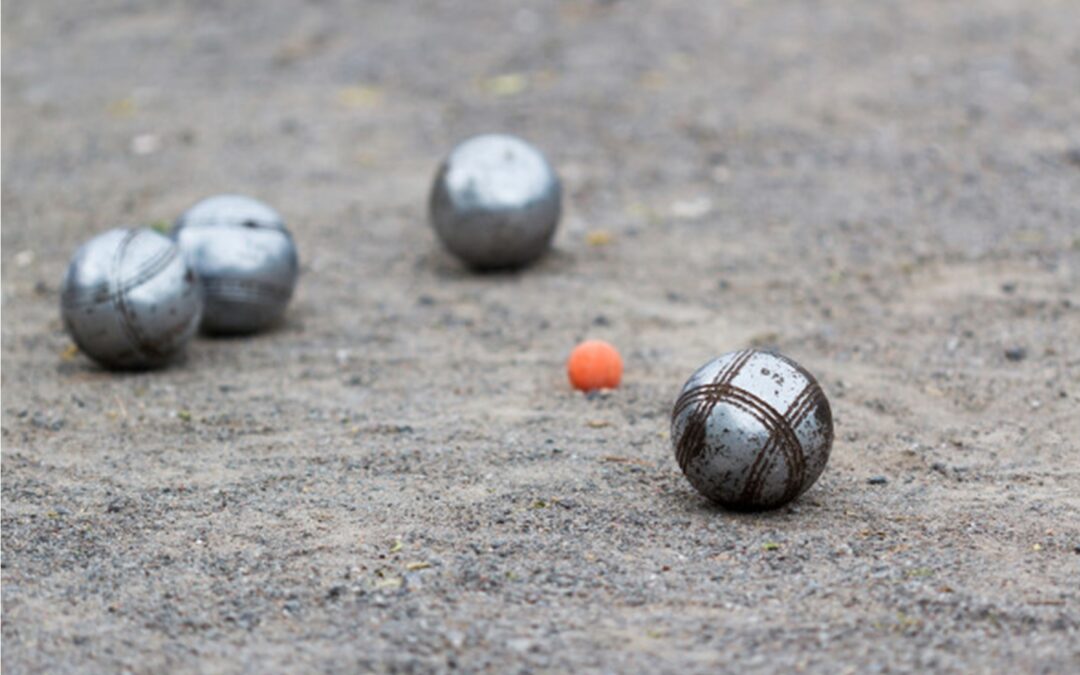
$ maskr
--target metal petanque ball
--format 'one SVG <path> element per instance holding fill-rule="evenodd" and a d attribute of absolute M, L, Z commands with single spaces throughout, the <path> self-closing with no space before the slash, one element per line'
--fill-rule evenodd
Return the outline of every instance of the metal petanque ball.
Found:
<path fill-rule="evenodd" d="M 148 228 L 110 230 L 88 241 L 73 256 L 62 284 L 61 312 L 65 328 L 81 351 L 102 365 L 111 368 L 147 368 L 161 365 L 181 351 L 198 327 L 203 305 L 197 278 L 174 243 L 166 237 Z"/>
<path fill-rule="evenodd" d="M 816 481 L 827 463 L 833 439 L 833 426 L 830 405 L 815 378 L 797 363 L 779 354 L 745 349 L 720 356 L 698 369 L 685 384 L 672 413 L 671 436 L 678 464 L 693 486 L 706 497 L 726 507 L 752 509 L 778 507 L 796 498 Z"/>
<path fill-rule="evenodd" d="M 456 146 L 439 168 L 432 188 L 429 205 L 431 222 L 439 238 L 448 250 L 468 265 L 479 270 L 523 267 L 541 257 L 549 247 L 561 213 L 561 187 L 558 177 L 541 152 L 521 139 L 507 135 L 489 134 L 470 138 Z"/>
<path fill-rule="evenodd" d="M 201 327 L 205 332 L 222 334 L 251 333 L 267 327 L 282 315 L 291 298 L 298 277 L 298 258 L 294 242 L 281 217 L 274 209 L 252 198 L 236 195 L 219 195 L 202 200 L 183 214 L 174 225 L 172 235 L 199 276 L 204 290 L 205 308 Z"/>

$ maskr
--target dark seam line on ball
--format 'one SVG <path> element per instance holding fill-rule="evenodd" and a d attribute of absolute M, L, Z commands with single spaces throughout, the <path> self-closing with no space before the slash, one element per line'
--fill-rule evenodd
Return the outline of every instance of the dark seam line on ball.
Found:
<path fill-rule="evenodd" d="M 698 386 L 693 391 L 697 391 L 712 386 L 728 384 L 740 372 L 742 368 L 753 354 L 753 350 L 743 350 L 736 353 L 728 364 L 717 373 L 712 382 Z"/>
<path fill-rule="evenodd" d="M 118 314 L 120 327 L 127 338 L 129 348 L 141 358 L 146 356 L 140 347 L 138 332 L 129 324 L 127 313 L 124 287 L 120 286 L 110 294 L 111 303 Z M 132 240 L 137 236 L 137 230 L 131 230 L 125 234 L 114 254 L 111 268 L 110 279 L 119 279 L 125 253 Z"/>
<path fill-rule="evenodd" d="M 129 292 L 157 275 L 171 263 L 179 253 L 177 248 L 170 245 L 141 266 L 135 273 L 131 279 L 111 290 L 107 296 L 99 299 L 93 296 L 95 289 L 91 289 L 79 294 L 83 296 L 91 295 L 87 298 L 73 299 L 65 301 L 64 305 L 72 309 L 90 305 L 115 302 L 117 294 Z M 120 270 L 116 268 L 115 272 L 118 279 Z"/>
<path fill-rule="evenodd" d="M 684 425 L 677 453 L 677 461 L 684 472 L 690 461 L 700 454 L 704 447 L 704 437 L 708 419 L 719 399 L 714 399 L 711 393 L 711 386 L 724 385 L 735 377 L 752 355 L 753 350 L 744 350 L 734 356 L 729 364 L 716 375 L 712 385 L 705 385 L 687 393 L 685 398 L 690 399 L 701 393 L 705 393 L 705 403 L 691 412 Z M 681 412 L 689 403 L 684 403 L 681 407 L 677 401 L 675 408 Z"/>
<path fill-rule="evenodd" d="M 769 432 L 770 439 L 755 460 L 755 467 L 769 455 L 773 454 L 773 438 L 778 437 L 776 442 L 782 450 L 788 469 L 785 494 L 796 491 L 805 476 L 805 455 L 789 421 L 771 406 L 756 396 L 742 389 L 723 384 L 711 384 L 702 386 L 687 394 L 694 395 L 704 394 L 709 397 L 708 412 L 721 400 L 751 415 Z M 789 413 L 799 404 L 799 422 L 811 408 L 808 404 L 813 398 L 804 398 L 801 392 L 789 407 Z M 763 478 L 755 478 L 753 472 L 744 491 L 744 499 L 750 499 L 759 489 Z M 816 388 L 816 383 L 808 383 L 807 389 Z M 703 438 L 694 442 L 703 445 Z M 700 447 L 695 454 L 700 453 Z"/>
<path fill-rule="evenodd" d="M 787 501 L 789 497 L 793 497 L 805 479 L 805 454 L 796 434 L 795 430 L 812 408 L 819 390 L 815 382 L 809 382 L 789 405 L 788 409 L 781 417 L 790 431 L 791 437 L 789 441 L 795 444 L 788 449 L 794 462 L 785 457 L 788 473 L 782 501 Z M 760 493 L 764 486 L 765 478 L 775 465 L 775 454 L 767 443 L 752 466 L 741 498 L 748 501 L 760 498 Z M 770 429 L 770 443 L 775 435 Z"/>
<path fill-rule="evenodd" d="M 799 475 L 801 467 L 801 446 L 786 421 L 780 413 L 760 399 L 746 391 L 728 386 L 720 395 L 724 402 L 750 415 L 763 426 L 769 434 L 769 439 L 755 460 L 755 465 L 769 455 L 773 454 L 773 446 L 779 446 L 787 466 L 789 480 Z"/>
<path fill-rule="evenodd" d="M 693 399 L 700 395 L 707 395 L 707 389 L 714 386 L 728 383 L 737 374 L 731 371 L 736 368 L 741 369 L 752 353 L 752 350 L 744 350 L 733 357 L 732 361 L 717 374 L 712 383 L 701 385 L 690 390 L 681 395 L 674 406 L 673 415 L 677 416 L 693 403 Z"/>
<path fill-rule="evenodd" d="M 284 287 L 259 281 L 235 279 L 221 276 L 211 276 L 209 277 L 199 277 L 204 288 L 208 292 L 227 294 L 230 300 L 242 300 L 279 302 L 288 300 L 291 296 L 291 290 Z"/>
<path fill-rule="evenodd" d="M 161 358 L 164 354 L 154 346 L 149 343 L 145 336 L 136 324 L 127 301 L 127 288 L 121 288 L 115 295 L 113 302 L 114 307 L 120 314 L 120 321 L 121 327 L 129 339 L 132 348 L 142 357 L 148 357 Z M 140 231 L 134 229 L 123 239 L 114 259 L 114 275 L 119 278 L 119 272 L 122 267 L 123 259 L 131 243 Z M 170 251 L 175 253 L 175 249 L 170 247 Z"/>
<path fill-rule="evenodd" d="M 700 391 L 705 393 L 705 401 L 693 410 L 684 424 L 684 429 L 677 448 L 676 459 L 681 469 L 685 471 L 690 462 L 700 454 L 704 448 L 705 434 L 708 419 L 719 400 L 713 393 L 715 387 L 727 385 L 740 371 L 753 355 L 753 350 L 743 350 L 734 356 L 731 362 L 717 374 L 711 385 L 704 385 L 689 392 L 679 399 L 689 399 L 685 402 L 676 401 L 676 409 L 680 414 L 689 404 L 689 400 L 697 396 Z"/>
<path fill-rule="evenodd" d="M 684 429 L 677 449 L 676 458 L 680 468 L 685 471 L 690 461 L 700 453 L 704 445 L 704 434 L 708 418 L 717 401 L 713 400 L 704 387 L 699 387 L 684 395 L 682 403 L 676 401 L 676 410 L 680 412 L 700 393 L 705 393 L 705 404 L 700 406 L 691 412 L 684 424 Z M 714 379 L 714 383 L 722 382 L 733 376 L 749 358 L 749 352 L 745 351 L 736 355 L 728 365 L 718 373 Z"/>

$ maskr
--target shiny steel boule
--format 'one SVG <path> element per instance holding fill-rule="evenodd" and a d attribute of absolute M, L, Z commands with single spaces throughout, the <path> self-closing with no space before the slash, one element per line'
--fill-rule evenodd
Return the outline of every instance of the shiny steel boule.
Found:
<path fill-rule="evenodd" d="M 439 238 L 449 251 L 469 266 L 479 270 L 521 267 L 532 263 L 548 250 L 561 213 L 561 187 L 558 177 L 541 152 L 521 139 L 507 135 L 490 134 L 473 137 L 456 146 L 439 168 L 432 188 L 429 205 L 431 222 Z"/>
<path fill-rule="evenodd" d="M 88 241 L 73 256 L 61 287 L 61 312 L 65 328 L 80 350 L 102 365 L 111 368 L 147 368 L 161 365 L 181 351 L 198 327 L 202 308 L 202 298 L 197 279 L 174 243 L 166 237 L 148 228 L 110 230 Z"/>
<path fill-rule="evenodd" d="M 703 365 L 685 384 L 672 412 L 671 436 L 678 464 L 693 486 L 706 497 L 723 506 L 737 508 L 774 508 L 793 500 L 813 484 L 825 468 L 833 441 L 833 426 L 830 405 L 815 378 L 797 363 L 779 354 L 753 350 L 727 353 Z"/>
<path fill-rule="evenodd" d="M 252 198 L 236 195 L 219 195 L 202 200 L 181 216 L 173 227 L 172 235 L 199 276 L 204 289 L 205 307 L 201 328 L 208 333 L 251 333 L 268 327 L 280 318 L 292 297 L 298 275 L 298 258 L 294 242 L 281 217 L 274 209 Z"/>

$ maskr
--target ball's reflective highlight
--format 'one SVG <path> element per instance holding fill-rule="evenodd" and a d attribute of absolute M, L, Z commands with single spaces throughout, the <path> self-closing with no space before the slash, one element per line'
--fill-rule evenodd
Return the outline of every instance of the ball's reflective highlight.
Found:
<path fill-rule="evenodd" d="M 430 198 L 430 218 L 437 235 L 447 249 L 470 267 L 481 270 L 522 267 L 535 261 L 548 250 L 561 214 L 561 185 L 556 173 L 541 152 L 527 142 L 510 135 L 491 134 L 473 137 L 456 146 L 437 171 Z"/>
<path fill-rule="evenodd" d="M 182 215 L 173 227 L 172 235 L 199 276 L 204 289 L 205 305 L 202 328 L 207 333 L 230 334 L 255 332 L 271 325 L 282 316 L 292 296 L 298 276 L 298 257 L 294 242 L 279 213 L 260 201 L 241 195 L 219 195 L 202 200 Z"/>
<path fill-rule="evenodd" d="M 105 367 L 121 369 L 148 368 L 162 365 L 181 351 L 198 327 L 203 305 L 197 278 L 174 243 L 166 237 L 149 229 L 112 229 L 92 239 L 77 250 L 70 263 L 61 286 L 61 313 L 65 328 L 81 351 Z"/>
<path fill-rule="evenodd" d="M 797 363 L 779 354 L 753 350 L 728 353 L 709 362 L 693 374 L 683 388 L 672 412 L 671 436 L 678 464 L 693 486 L 706 497 L 725 507 L 754 509 L 778 507 L 796 498 L 815 482 L 826 466 L 834 436 L 830 405 L 815 378 Z"/>

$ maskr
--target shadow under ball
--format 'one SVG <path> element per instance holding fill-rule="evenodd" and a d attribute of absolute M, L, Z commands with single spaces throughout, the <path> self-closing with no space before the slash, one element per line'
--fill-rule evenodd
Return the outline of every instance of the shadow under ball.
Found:
<path fill-rule="evenodd" d="M 541 152 L 523 140 L 510 135 L 491 134 L 473 137 L 456 146 L 439 168 L 431 192 L 429 206 L 431 223 L 444 246 L 467 265 L 478 270 L 517 268 L 533 263 L 549 249 L 561 212 L 561 187 L 558 177 Z"/>
<path fill-rule="evenodd" d="M 798 364 L 784 356 L 769 352 L 746 350 L 725 354 L 705 364 L 685 383 L 672 413 L 671 436 L 678 464 L 693 486 L 703 495 L 722 506 L 746 509 L 776 508 L 796 498 L 818 479 L 828 461 L 834 434 L 830 405 L 815 378 Z"/>
<path fill-rule="evenodd" d="M 292 296 L 298 276 L 298 259 L 295 244 L 280 215 L 272 208 L 255 199 L 238 195 L 219 195 L 202 200 L 193 206 L 176 221 L 171 234 L 200 278 L 204 290 L 205 308 L 201 327 L 204 332 L 215 334 L 239 334 L 255 332 L 269 327 L 282 316 Z"/>
<path fill-rule="evenodd" d="M 196 276 L 175 244 L 166 237 L 148 228 L 110 230 L 88 241 L 73 256 L 61 286 L 61 313 L 65 328 L 81 351 L 103 366 L 116 369 L 152 368 L 164 364 L 181 351 L 197 329 L 203 306 L 201 290 Z"/>

